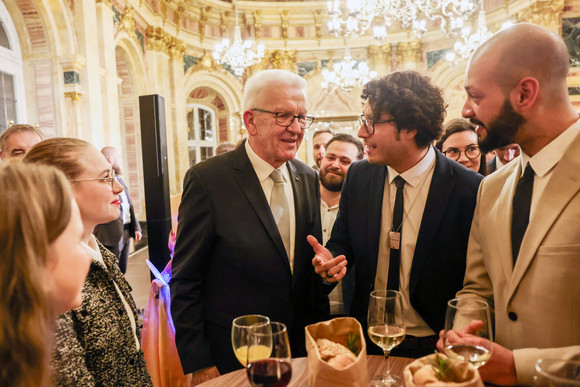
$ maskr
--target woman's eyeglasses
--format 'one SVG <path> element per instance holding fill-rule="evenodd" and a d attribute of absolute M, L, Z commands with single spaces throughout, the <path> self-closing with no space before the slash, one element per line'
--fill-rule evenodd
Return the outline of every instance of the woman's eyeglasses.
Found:
<path fill-rule="evenodd" d="M 111 170 L 108 177 L 98 178 L 77 179 L 69 180 L 72 182 L 94 181 L 100 181 L 105 183 L 109 183 L 111 184 L 111 188 L 114 189 L 114 185 L 116 180 L 116 173 L 112 170 Z"/>
<path fill-rule="evenodd" d="M 457 161 L 460 157 L 462 151 L 468 159 L 472 160 L 478 158 L 481 154 L 480 148 L 477 146 L 471 146 L 463 150 L 455 148 L 448 148 L 446 151 L 442 152 L 445 156 L 453 160 Z"/>

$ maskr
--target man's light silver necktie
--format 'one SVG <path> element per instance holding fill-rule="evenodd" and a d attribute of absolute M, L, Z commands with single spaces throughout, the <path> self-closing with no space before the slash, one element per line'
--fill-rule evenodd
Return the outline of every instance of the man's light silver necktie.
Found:
<path fill-rule="evenodd" d="M 274 182 L 274 186 L 271 194 L 270 205 L 273 216 L 278 228 L 281 237 L 284 244 L 287 255 L 290 261 L 290 267 L 293 269 L 292 257 L 290 255 L 290 225 L 288 199 L 284 187 L 284 182 L 282 172 L 278 169 L 274 169 L 270 176 L 270 177 Z"/>

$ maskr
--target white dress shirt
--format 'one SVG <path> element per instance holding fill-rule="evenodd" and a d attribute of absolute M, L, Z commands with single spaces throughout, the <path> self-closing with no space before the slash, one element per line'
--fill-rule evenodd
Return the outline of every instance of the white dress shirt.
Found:
<path fill-rule="evenodd" d="M 425 156 L 415 166 L 399 175 L 406 181 L 403 189 L 404 205 L 404 212 L 401 233 L 401 242 L 400 287 L 398 291 L 402 292 L 407 332 L 410 335 L 421 337 L 435 334 L 419 315 L 411 306 L 409 290 L 410 274 L 415 248 L 433 174 L 435 163 L 435 151 L 431 146 Z M 375 290 L 385 290 L 387 285 L 390 251 L 388 237 L 392 227 L 392 214 L 396 193 L 396 186 L 393 179 L 400 174 L 387 165 L 388 173 L 384 188 L 377 268 L 375 280 Z"/>
<path fill-rule="evenodd" d="M 322 244 L 325 245 L 330 238 L 333 226 L 336 220 L 339 208 L 339 204 L 329 207 L 321 198 L 321 205 L 320 209 L 321 213 L 321 222 L 323 234 L 323 240 Z M 342 293 L 342 282 L 341 280 L 329 295 L 330 311 L 331 316 L 336 315 L 341 315 L 345 314 Z"/>
<path fill-rule="evenodd" d="M 532 157 L 526 154 L 522 151 L 520 161 L 520 179 L 523 175 L 526 164 L 529 162 L 535 174 L 534 179 L 530 212 L 530 222 L 533 221 L 534 211 L 540 199 L 553 172 L 554 168 L 563 157 L 569 145 L 578 135 L 580 131 L 580 120 L 578 120 L 557 137 L 548 144 Z"/>
<path fill-rule="evenodd" d="M 249 141 L 245 141 L 245 149 L 249 159 L 259 180 L 268 204 L 270 204 L 272 189 L 273 191 L 274 183 L 270 176 L 275 168 L 257 155 L 255 151 L 250 147 Z M 288 202 L 290 225 L 290 255 L 289 259 L 291 269 L 293 270 L 295 247 L 295 230 L 296 224 L 295 215 L 294 198 L 292 186 L 290 182 L 290 175 L 288 169 L 287 162 L 280 167 L 278 169 L 282 172 L 284 180 L 284 188 Z"/>

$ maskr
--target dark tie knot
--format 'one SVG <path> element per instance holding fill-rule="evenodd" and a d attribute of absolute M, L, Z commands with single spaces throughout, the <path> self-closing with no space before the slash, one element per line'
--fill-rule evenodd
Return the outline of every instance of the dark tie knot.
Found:
<path fill-rule="evenodd" d="M 274 182 L 274 183 L 279 184 L 284 182 L 282 172 L 278 169 L 274 169 L 272 173 L 271 172 L 270 177 Z"/>
<path fill-rule="evenodd" d="M 533 178 L 534 174 L 534 171 L 530 163 L 527 163 L 524 171 L 524 175 L 523 175 L 522 179 L 529 179 Z"/>
<path fill-rule="evenodd" d="M 406 181 L 399 175 L 394 178 L 394 182 L 397 188 L 398 189 L 399 189 L 403 188 Z"/>

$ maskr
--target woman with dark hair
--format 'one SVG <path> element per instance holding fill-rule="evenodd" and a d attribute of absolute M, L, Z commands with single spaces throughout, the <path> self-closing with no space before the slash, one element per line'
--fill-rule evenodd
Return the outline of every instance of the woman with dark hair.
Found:
<path fill-rule="evenodd" d="M 482 154 L 478 145 L 478 137 L 475 129 L 469 121 L 465 119 L 460 118 L 449 121 L 445 126 L 442 138 L 436 143 L 436 147 L 447 157 L 458 162 L 464 166 L 477 172 L 483 175 L 487 175 L 487 167 L 485 154 Z"/>
<path fill-rule="evenodd" d="M 92 259 L 89 272 L 82 291 L 83 300 L 81 306 L 60 316 L 57 321 L 55 352 L 53 362 L 53 384 L 60 386 L 151 386 L 152 382 L 146 368 L 144 355 L 140 345 L 140 330 L 137 324 L 137 310 L 131 294 L 131 288 L 116 264 L 116 257 L 101 244 L 92 234 L 95 226 L 118 218 L 120 202 L 118 196 L 123 188 L 116 179 L 114 171 L 101 152 L 88 142 L 73 138 L 52 138 L 34 145 L 23 160 L 27 163 L 54 165 L 63 172 L 71 183 L 72 192 L 78 204 L 84 228 L 83 237 L 91 249 Z"/>

